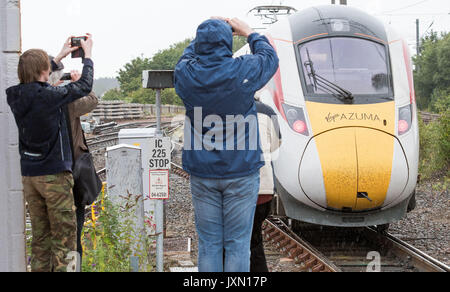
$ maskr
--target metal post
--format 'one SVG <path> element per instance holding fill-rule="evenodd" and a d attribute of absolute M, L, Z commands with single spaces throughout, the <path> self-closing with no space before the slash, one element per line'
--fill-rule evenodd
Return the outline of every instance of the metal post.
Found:
<path fill-rule="evenodd" d="M 163 246 L 164 238 L 163 230 L 164 212 L 163 200 L 156 200 L 155 214 L 156 224 L 156 232 L 157 236 L 156 249 L 156 260 L 157 272 L 163 272 L 164 270 Z M 156 138 L 164 136 L 161 129 L 161 89 L 156 89 L 156 103 L 157 121 Z"/>
<path fill-rule="evenodd" d="M 161 89 L 156 89 L 156 105 L 157 123 L 157 131 L 156 133 L 157 137 L 162 137 L 161 124 Z"/>
<path fill-rule="evenodd" d="M 156 138 L 164 140 L 163 133 L 161 130 L 161 89 L 174 88 L 174 70 L 147 70 L 143 72 L 143 88 L 156 89 L 156 109 L 157 119 Z M 164 252 L 163 244 L 164 238 L 164 199 L 157 199 L 155 202 L 155 211 L 154 215 L 156 223 L 156 233 L 157 237 L 156 246 L 156 264 L 158 272 L 164 272 L 164 258 L 163 260 Z M 171 165 L 169 163 L 169 168 L 167 168 L 168 171 Z"/>
<path fill-rule="evenodd" d="M 417 56 L 421 55 L 420 54 L 420 20 L 418 19 L 416 19 L 416 44 Z"/>

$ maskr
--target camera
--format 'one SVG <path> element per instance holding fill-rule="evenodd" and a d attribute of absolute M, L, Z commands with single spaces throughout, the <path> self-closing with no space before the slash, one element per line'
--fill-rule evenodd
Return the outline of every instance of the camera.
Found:
<path fill-rule="evenodd" d="M 69 81 L 73 78 L 71 78 L 71 74 L 69 73 L 65 73 L 60 80 L 63 81 Z"/>
<path fill-rule="evenodd" d="M 83 49 L 81 47 L 81 40 L 87 40 L 87 37 L 85 36 L 81 37 L 75 37 L 71 38 L 71 46 L 74 47 L 79 47 L 79 49 L 73 52 L 72 53 L 72 58 L 84 58 L 85 54 Z"/>

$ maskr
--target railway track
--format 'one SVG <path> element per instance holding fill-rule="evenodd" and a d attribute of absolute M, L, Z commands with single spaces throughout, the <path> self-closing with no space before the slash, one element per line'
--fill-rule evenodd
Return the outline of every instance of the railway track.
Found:
<path fill-rule="evenodd" d="M 374 228 L 335 228 L 296 222 L 289 224 L 290 220 L 280 217 L 271 217 L 263 223 L 263 236 L 282 254 L 293 260 L 299 267 L 299 271 L 310 272 L 365 272 L 369 271 L 392 272 L 450 272 L 450 267 L 429 256 L 405 242 L 386 233 L 377 232 Z M 172 163 L 172 173 L 188 180 L 190 176 L 179 165 Z"/>
<path fill-rule="evenodd" d="M 156 127 L 156 122 L 148 122 L 146 123 L 132 123 L 124 125 L 117 127 L 109 133 L 100 135 L 89 139 L 87 139 L 87 143 L 90 149 L 91 149 L 91 153 L 95 154 L 100 151 L 101 152 L 102 150 L 112 146 L 117 145 L 119 139 L 118 135 L 119 135 L 120 130 L 124 129 L 140 127 L 149 128 Z M 162 130 L 170 132 L 182 126 L 182 121 L 175 122 L 175 124 L 171 121 L 167 122 L 162 122 L 161 125 Z"/>
<path fill-rule="evenodd" d="M 334 228 L 296 222 L 293 226 L 289 226 L 280 218 L 273 217 L 265 222 L 263 232 L 266 240 L 277 246 L 279 251 L 293 259 L 300 266 L 302 271 L 317 272 L 364 272 L 369 271 L 392 272 L 450 272 L 449 267 L 399 239 L 385 233 L 380 233 L 371 228 Z"/>

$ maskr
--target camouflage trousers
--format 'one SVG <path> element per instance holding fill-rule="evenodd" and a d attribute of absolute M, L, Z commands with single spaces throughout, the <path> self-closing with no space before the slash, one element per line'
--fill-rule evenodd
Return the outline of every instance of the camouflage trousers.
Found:
<path fill-rule="evenodd" d="M 69 253 L 76 250 L 76 219 L 73 192 L 74 181 L 71 173 L 67 172 L 63 172 L 56 175 L 52 175 L 36 177 L 22 177 L 25 198 L 28 204 L 28 209 L 30 213 L 32 228 L 32 243 L 31 268 L 33 272 L 65 272 L 68 264 L 66 258 Z"/>

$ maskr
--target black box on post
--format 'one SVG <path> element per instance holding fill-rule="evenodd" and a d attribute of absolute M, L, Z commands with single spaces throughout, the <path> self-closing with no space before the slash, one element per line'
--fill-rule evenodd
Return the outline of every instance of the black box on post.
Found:
<path fill-rule="evenodd" d="M 161 89 L 174 88 L 174 71 L 172 70 L 145 70 L 147 71 L 143 71 L 143 88 L 154 89 Z"/>

